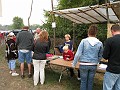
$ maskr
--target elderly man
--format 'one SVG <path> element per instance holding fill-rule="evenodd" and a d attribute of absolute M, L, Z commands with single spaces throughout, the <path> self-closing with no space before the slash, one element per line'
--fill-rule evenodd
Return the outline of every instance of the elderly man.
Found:
<path fill-rule="evenodd" d="M 18 59 L 20 63 L 21 75 L 22 80 L 24 77 L 24 63 L 25 59 L 28 66 L 28 70 L 29 72 L 28 77 L 30 78 L 32 76 L 31 73 L 31 67 L 32 55 L 32 51 L 34 43 L 33 35 L 28 31 L 29 27 L 28 26 L 24 26 L 22 31 L 18 33 L 16 40 L 16 45 L 17 43 L 19 52 L 18 54 Z"/>
<path fill-rule="evenodd" d="M 34 40 L 36 41 L 39 37 L 39 34 L 42 30 L 39 28 L 37 28 L 35 32 L 36 32 L 34 36 Z"/>

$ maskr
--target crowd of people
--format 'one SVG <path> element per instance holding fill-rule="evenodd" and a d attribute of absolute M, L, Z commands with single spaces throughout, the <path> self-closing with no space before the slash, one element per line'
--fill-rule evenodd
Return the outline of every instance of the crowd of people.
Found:
<path fill-rule="evenodd" d="M 97 69 L 97 66 L 102 58 L 108 60 L 108 66 L 106 70 L 106 72 L 104 76 L 103 86 L 103 90 L 120 90 L 120 54 L 119 56 L 120 50 L 120 26 L 117 24 L 116 24 L 111 27 L 111 30 L 113 37 L 107 39 L 105 43 L 105 47 L 103 49 L 103 45 L 101 41 L 96 38 L 97 33 L 98 31 L 97 26 L 93 25 L 90 26 L 88 30 L 88 37 L 84 39 L 82 39 L 79 45 L 76 53 L 74 52 L 73 47 L 73 43 L 72 43 L 70 35 L 68 34 L 65 35 L 65 41 L 63 45 L 62 50 L 63 59 L 69 61 L 73 60 L 72 67 L 67 69 L 70 71 L 70 75 L 72 78 L 75 74 L 74 73 L 74 69 L 78 61 L 79 63 L 80 61 L 80 66 L 78 72 L 78 76 L 77 76 L 80 81 L 80 90 L 93 90 L 93 86 L 95 74 Z M 45 72 L 44 70 L 46 62 L 46 57 L 47 59 L 46 53 L 47 55 L 50 51 L 50 46 L 51 44 L 48 32 L 46 30 L 42 30 L 39 28 L 36 29 L 36 33 L 34 36 L 28 31 L 29 27 L 28 26 L 24 26 L 21 32 L 20 31 L 16 37 L 16 40 L 13 39 L 14 35 L 12 32 L 8 34 L 8 38 L 6 42 L 6 57 L 8 60 L 8 65 L 12 76 L 16 76 L 20 75 L 15 71 L 15 67 L 16 59 L 17 57 L 20 64 L 20 69 L 21 73 L 20 74 L 22 79 L 25 77 L 24 72 L 24 63 L 26 62 L 28 66 L 28 77 L 30 78 L 32 77 L 31 68 L 31 63 L 33 63 L 34 69 L 34 73 L 33 78 L 34 82 L 34 86 L 36 86 L 39 82 L 39 80 L 41 84 L 44 84 L 45 80 Z M 17 53 L 18 51 L 18 55 Z"/>

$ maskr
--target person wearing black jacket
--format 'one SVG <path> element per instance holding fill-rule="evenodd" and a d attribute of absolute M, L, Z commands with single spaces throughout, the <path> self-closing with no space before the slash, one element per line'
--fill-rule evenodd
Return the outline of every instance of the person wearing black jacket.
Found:
<path fill-rule="evenodd" d="M 43 84 L 44 84 L 45 78 L 45 74 L 44 70 L 46 62 L 46 55 L 49 51 L 48 36 L 48 32 L 44 30 L 40 32 L 40 36 L 39 37 L 35 43 L 33 56 L 33 60 L 34 72 L 34 85 L 35 87 L 38 83 L 39 79 L 40 76 L 40 83 Z"/>
<path fill-rule="evenodd" d="M 108 60 L 108 64 L 105 75 L 104 76 L 103 86 L 103 90 L 120 90 L 120 26 L 116 24 L 117 25 L 113 25 L 111 28 L 111 30 L 113 37 L 108 38 L 106 41 L 104 50 L 103 54 L 103 58 L 107 60 Z"/>
<path fill-rule="evenodd" d="M 11 76 L 17 76 L 20 74 L 16 73 L 15 69 L 16 63 L 17 56 L 18 58 L 17 47 L 15 41 L 13 40 L 14 34 L 13 32 L 10 32 L 8 36 L 8 38 L 6 42 L 6 59 L 8 60 L 8 64 L 10 71 L 9 73 L 13 75 Z"/>
<path fill-rule="evenodd" d="M 18 60 L 20 64 L 21 76 L 22 80 L 25 76 L 24 73 L 24 67 L 25 61 L 26 61 L 28 68 L 28 77 L 31 78 L 32 76 L 31 70 L 32 56 L 32 52 L 34 43 L 34 39 L 32 34 L 28 31 L 29 29 L 29 27 L 28 26 L 24 26 L 21 31 L 22 32 L 20 32 L 17 34 L 16 43 L 18 47 Z"/>

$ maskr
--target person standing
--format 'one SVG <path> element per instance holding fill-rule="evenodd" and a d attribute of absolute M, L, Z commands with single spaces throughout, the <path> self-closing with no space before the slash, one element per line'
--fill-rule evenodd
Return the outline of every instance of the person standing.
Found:
<path fill-rule="evenodd" d="M 67 35 L 66 33 L 65 38 L 64 46 L 68 46 L 69 48 L 69 50 L 73 51 L 73 44 L 71 40 L 70 41 L 71 37 L 68 33 Z"/>
<path fill-rule="evenodd" d="M 35 43 L 33 57 L 34 72 L 34 78 L 33 76 L 34 80 L 34 85 L 35 87 L 38 83 L 39 79 L 40 76 L 40 83 L 43 84 L 44 84 L 45 78 L 45 74 L 44 70 L 46 62 L 46 55 L 49 51 L 48 36 L 48 32 L 44 30 L 42 31 L 41 31 L 39 35 L 39 39 L 37 39 L 37 41 Z"/>
<path fill-rule="evenodd" d="M 103 58 L 107 60 L 108 60 L 108 65 L 106 69 L 106 71 L 104 77 L 103 86 L 103 90 L 120 90 L 120 26 L 116 24 L 112 26 L 111 29 L 111 30 L 113 37 L 111 37 L 106 40 L 105 47 L 103 53 Z"/>
<path fill-rule="evenodd" d="M 29 71 L 28 77 L 30 78 L 32 76 L 31 73 L 31 67 L 32 55 L 32 51 L 34 43 L 33 35 L 28 31 L 29 27 L 28 26 L 24 26 L 21 32 L 19 32 L 16 39 L 16 43 L 18 46 L 18 51 L 19 49 L 18 54 L 18 59 L 20 63 L 21 75 L 22 80 L 24 77 L 24 62 L 26 59 L 26 62 L 28 66 L 28 73 Z"/>
<path fill-rule="evenodd" d="M 13 40 L 14 34 L 13 32 L 10 32 L 7 38 L 8 38 L 6 42 L 6 59 L 8 60 L 8 64 L 10 71 L 9 73 L 13 76 L 17 76 L 20 74 L 16 73 L 15 69 L 16 65 L 16 59 L 18 58 L 17 47 L 15 41 Z"/>
<path fill-rule="evenodd" d="M 80 76 L 81 80 L 80 90 L 92 90 L 94 78 L 96 72 L 97 66 L 97 65 L 101 59 L 102 58 L 103 50 L 103 45 L 101 41 L 100 41 L 96 38 L 97 32 L 97 27 L 95 25 L 91 25 L 88 30 L 88 37 L 84 39 L 83 38 L 79 45 L 76 53 L 74 59 L 72 67 L 73 66 L 74 68 L 77 63 L 78 60 L 80 62 L 80 66 L 79 68 L 80 72 Z"/>
<path fill-rule="evenodd" d="M 35 32 L 34 38 L 35 42 L 39 37 L 39 35 L 42 30 L 39 28 L 37 28 Z"/>

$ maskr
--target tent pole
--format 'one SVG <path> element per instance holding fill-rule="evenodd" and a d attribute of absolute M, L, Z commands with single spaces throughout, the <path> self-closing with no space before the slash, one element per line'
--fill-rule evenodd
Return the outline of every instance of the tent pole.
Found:
<path fill-rule="evenodd" d="M 108 9 L 108 0 L 106 0 L 106 8 L 107 20 L 108 25 L 110 22 Z"/>
<path fill-rule="evenodd" d="M 108 0 L 105 0 L 106 5 L 106 9 L 107 21 L 107 38 L 111 37 L 112 36 L 111 31 L 111 26 L 109 17 L 108 6 Z"/>
<path fill-rule="evenodd" d="M 73 46 L 75 43 L 75 23 L 73 21 Z"/>
<path fill-rule="evenodd" d="M 53 11 L 53 0 L 51 0 L 52 13 L 52 18 L 54 23 L 55 21 L 55 17 Z M 53 49 L 55 48 L 55 40 L 56 42 L 55 38 L 56 40 L 55 35 L 55 26 L 53 29 L 54 34 L 53 37 L 54 38 Z"/>

